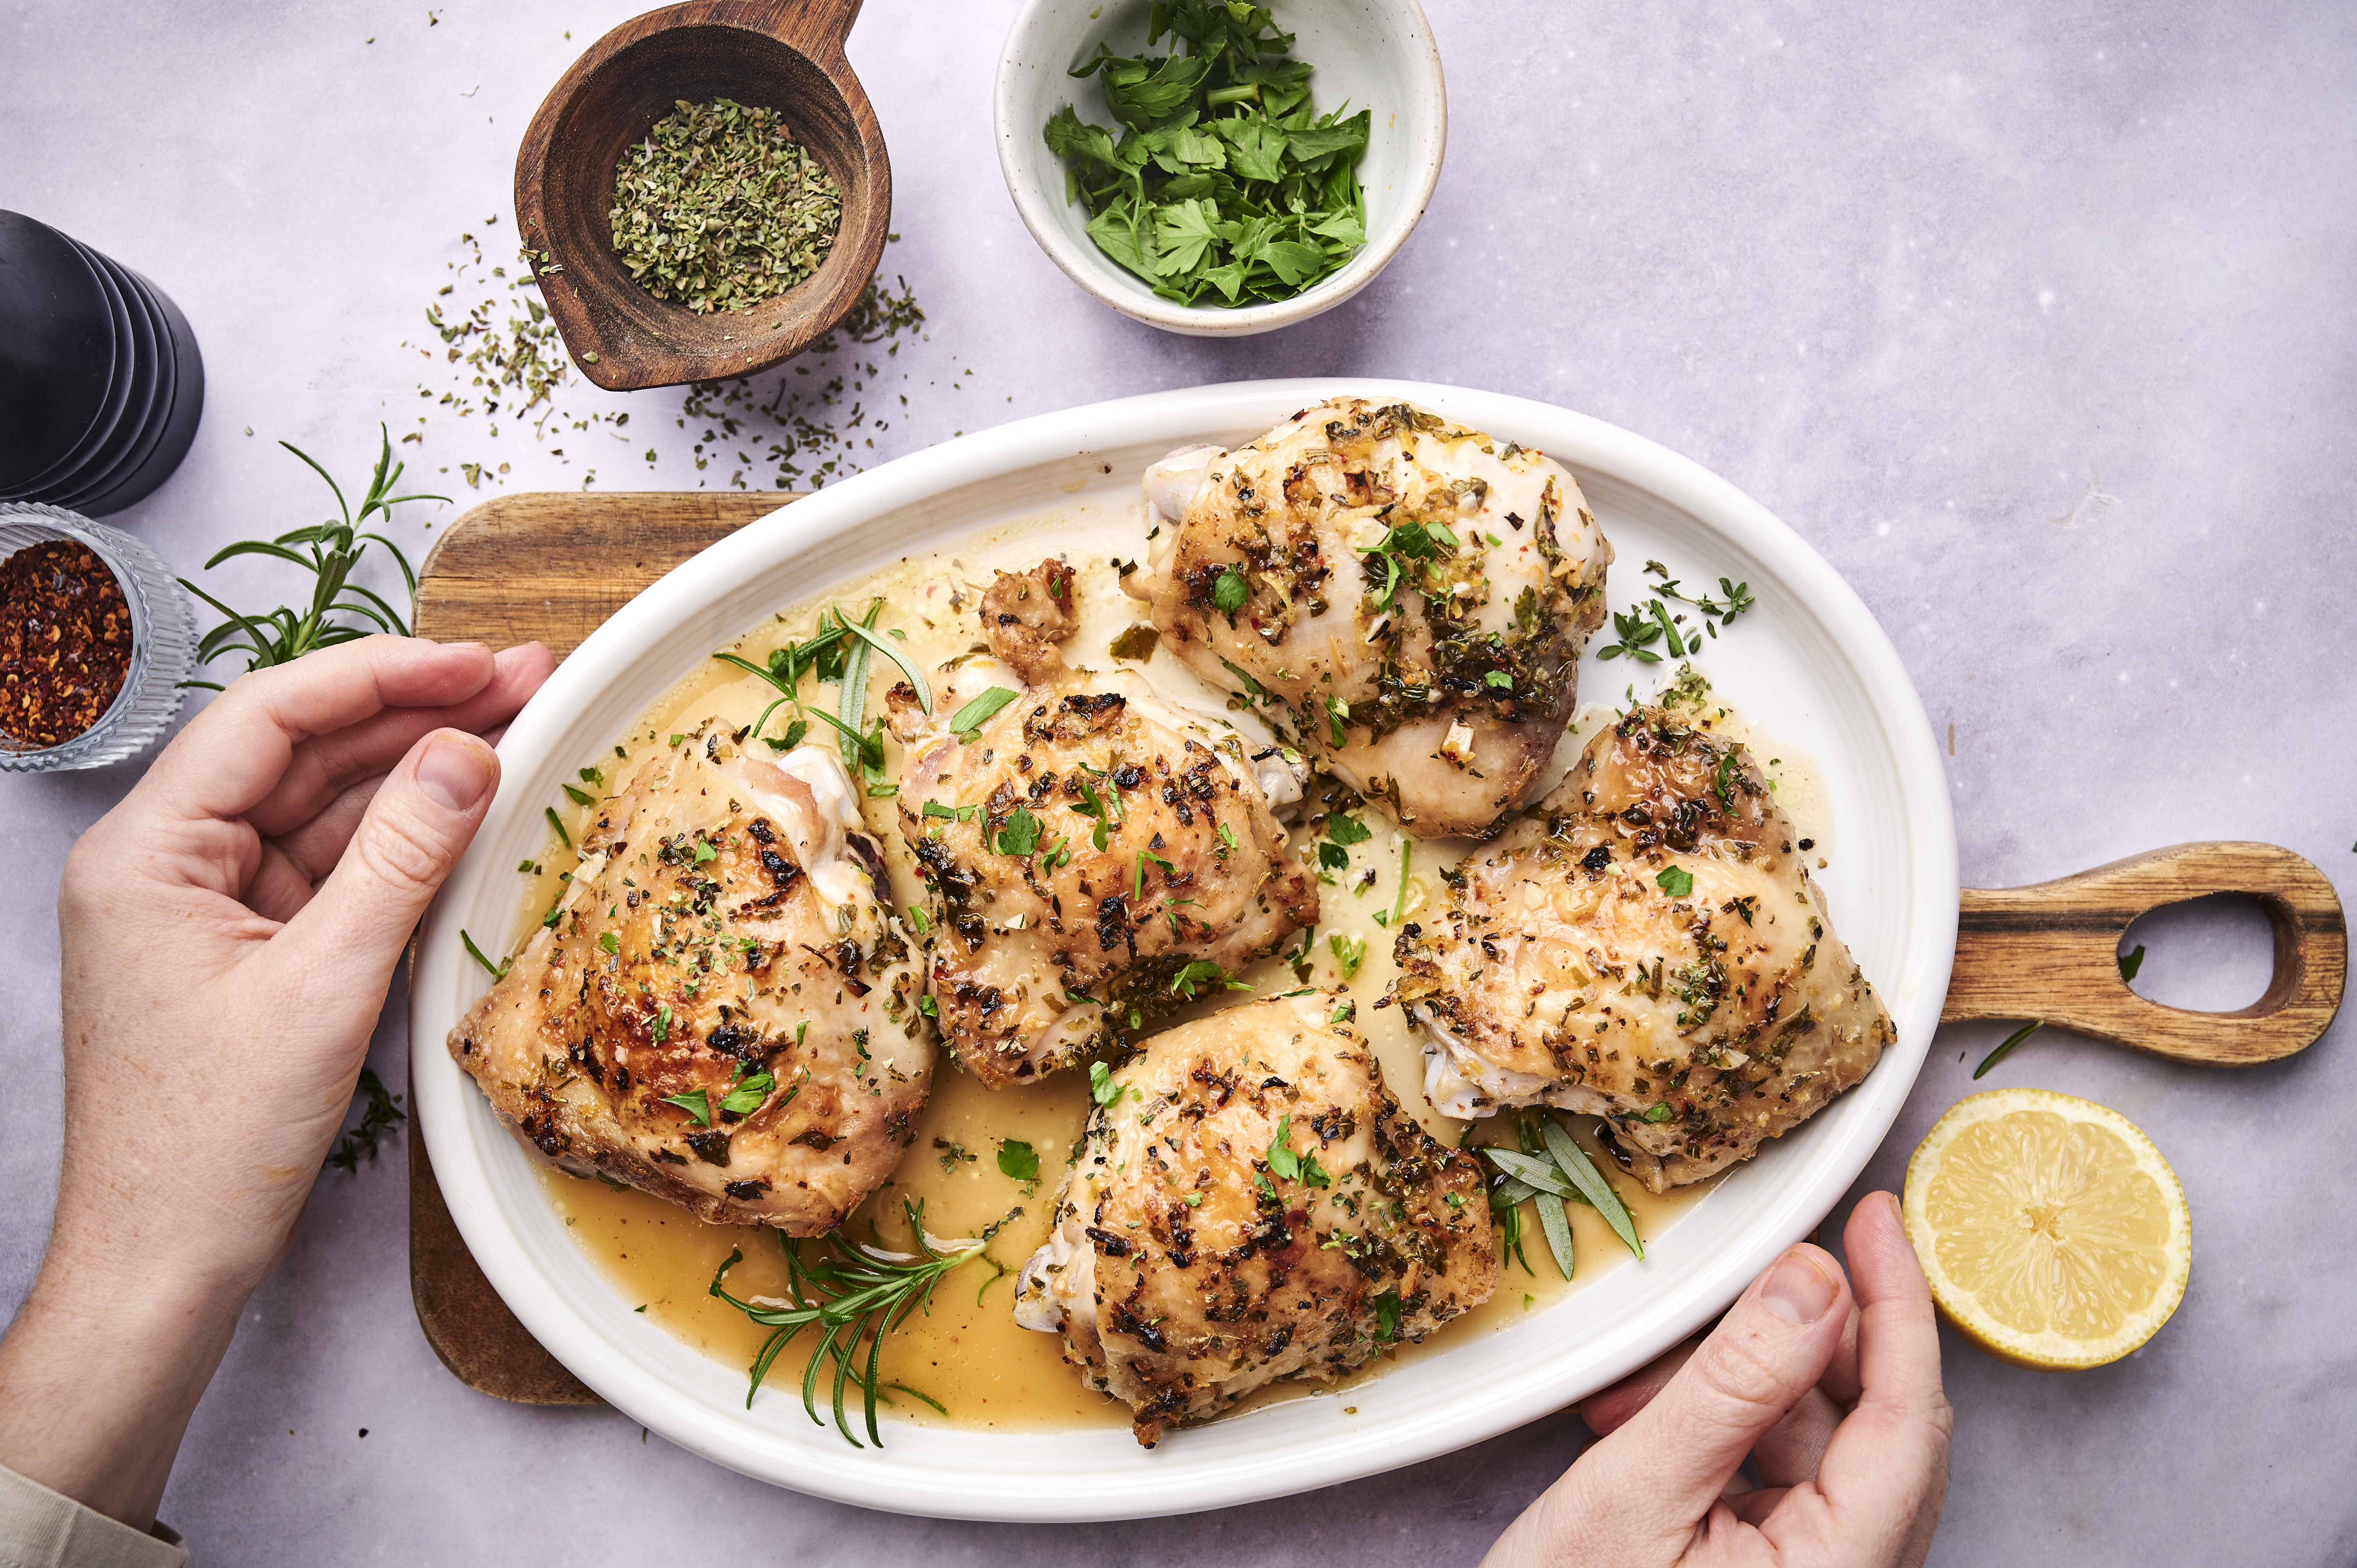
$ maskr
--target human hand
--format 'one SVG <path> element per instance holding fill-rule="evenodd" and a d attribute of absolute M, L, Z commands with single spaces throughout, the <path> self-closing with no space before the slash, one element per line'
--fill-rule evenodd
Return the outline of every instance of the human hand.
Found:
<path fill-rule="evenodd" d="M 1739 1299 L 1708 1337 L 1684 1346 L 1578 1407 L 1599 1439 L 1508 1529 L 1485 1560 L 1490 1568 L 1799 1563 L 1910 1568 L 1924 1562 L 1943 1498 L 1953 1414 L 1942 1390 L 1937 1334 L 1928 1286 L 1904 1233 L 1897 1199 L 1878 1192 L 1857 1205 L 1844 1234 L 1857 1295 L 1828 1252 L 1804 1243 L 1788 1250 Z M 1763 1484 L 1749 1490 L 1738 1471 L 1749 1454 Z"/>
<path fill-rule="evenodd" d="M 480 736 L 505 725 L 554 666 L 538 644 L 505 651 L 385 636 L 339 645 L 238 680 L 169 745 L 126 798 L 81 838 L 67 860 L 59 895 L 65 1133 L 58 1212 L 40 1277 L 0 1350 L 0 1464 L 137 1526 L 149 1522 L 186 1421 L 227 1343 L 241 1305 L 292 1244 L 311 1185 L 347 1112 L 391 976 L 424 909 L 474 834 L 500 777 L 497 756 Z"/>

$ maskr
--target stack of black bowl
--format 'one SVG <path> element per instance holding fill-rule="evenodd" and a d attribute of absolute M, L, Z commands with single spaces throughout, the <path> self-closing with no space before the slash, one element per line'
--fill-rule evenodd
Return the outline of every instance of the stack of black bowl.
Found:
<path fill-rule="evenodd" d="M 38 501 L 94 517 L 115 512 L 147 496 L 173 472 L 191 445 L 204 401 L 202 366 L 195 338 L 179 309 L 147 280 L 33 219 L 0 209 L 0 500 Z"/>

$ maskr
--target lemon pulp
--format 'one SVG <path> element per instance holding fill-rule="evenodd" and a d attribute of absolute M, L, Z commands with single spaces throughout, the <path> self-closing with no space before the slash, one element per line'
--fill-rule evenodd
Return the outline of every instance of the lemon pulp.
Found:
<path fill-rule="evenodd" d="M 2144 1344 L 2177 1307 L 2190 1271 L 2190 1224 L 2180 1185 L 2159 1153 L 2135 1125 L 2103 1106 L 2043 1090 L 2018 1089 L 1971 1096 L 1942 1118 L 1910 1160 L 1904 1207 L 1909 1232 L 1941 1307 L 1959 1330 L 2001 1359 L 2050 1370 L 2091 1367 L 2116 1359 Z"/>

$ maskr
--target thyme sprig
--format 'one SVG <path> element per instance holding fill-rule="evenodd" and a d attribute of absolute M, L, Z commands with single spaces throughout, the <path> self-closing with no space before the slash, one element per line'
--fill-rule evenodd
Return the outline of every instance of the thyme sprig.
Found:
<path fill-rule="evenodd" d="M 317 649 L 363 638 L 378 631 L 412 635 L 399 612 L 379 594 L 350 579 L 371 544 L 382 544 L 393 555 L 413 599 L 416 589 L 415 574 L 399 547 L 382 534 L 365 531 L 371 516 L 381 514 L 389 524 L 393 507 L 413 500 L 449 500 L 439 495 L 392 493 L 406 467 L 393 462 L 388 430 L 381 424 L 381 454 L 357 514 L 332 477 L 307 454 L 284 441 L 278 443 L 325 479 L 337 499 L 341 516 L 264 540 L 243 541 L 224 547 L 204 564 L 207 571 L 235 556 L 260 555 L 281 559 L 313 574 L 312 599 L 305 610 L 284 607 L 255 617 L 242 614 L 184 577 L 179 584 L 228 618 L 199 639 L 198 662 L 208 664 L 226 653 L 245 653 L 248 671 L 287 663 Z M 220 691 L 220 682 L 192 679 L 180 685 Z"/>
<path fill-rule="evenodd" d="M 921 1202 L 902 1200 L 918 1256 L 909 1257 L 846 1240 L 839 1228 L 817 1240 L 815 1260 L 782 1230 L 776 1232 L 789 1272 L 786 1300 L 774 1305 L 740 1300 L 724 1290 L 726 1274 L 744 1255 L 734 1249 L 714 1276 L 708 1293 L 745 1314 L 752 1322 L 773 1329 L 749 1366 L 748 1409 L 777 1358 L 803 1330 L 816 1329 L 819 1340 L 808 1360 L 802 1382 L 803 1402 L 814 1423 L 824 1424 L 817 1407 L 819 1382 L 832 1365 L 832 1411 L 837 1430 L 854 1447 L 882 1446 L 876 1411 L 887 1386 L 879 1377 L 884 1338 L 929 1300 L 942 1276 L 984 1253 L 996 1224 L 973 1241 L 940 1251 L 924 1231 Z M 847 1391 L 855 1387 L 861 1391 L 868 1444 L 855 1437 L 846 1412 Z M 942 1408 L 926 1396 L 903 1389 L 938 1410 Z"/>
<path fill-rule="evenodd" d="M 836 731 L 841 753 L 873 798 L 897 794 L 897 787 L 885 781 L 882 717 L 863 729 L 871 654 L 879 649 L 912 679 L 922 710 L 931 712 L 931 692 L 920 671 L 875 629 L 885 602 L 877 597 L 856 621 L 836 607 L 821 612 L 817 632 L 801 643 L 789 642 L 771 651 L 765 666 L 728 651 L 716 651 L 713 657 L 762 679 L 781 693 L 763 712 L 748 734 L 780 753 L 802 743 L 815 717 Z M 802 677 L 814 672 L 819 682 L 841 687 L 836 712 L 805 702 L 800 689 Z M 795 715 L 780 738 L 763 735 L 777 708 L 791 703 Z"/>
<path fill-rule="evenodd" d="M 378 1153 L 379 1140 L 407 1117 L 399 1103 L 402 1097 L 390 1091 L 373 1069 L 364 1065 L 360 1071 L 355 1092 L 367 1100 L 360 1122 L 342 1133 L 324 1165 L 355 1175 L 363 1155 L 372 1164 Z"/>
<path fill-rule="evenodd" d="M 1746 582 L 1737 584 L 1725 575 L 1717 579 L 1723 598 L 1695 597 L 1679 593 L 1680 580 L 1672 577 L 1662 562 L 1648 560 L 1645 564 L 1645 575 L 1661 580 L 1651 587 L 1652 597 L 1627 614 L 1612 613 L 1618 641 L 1597 650 L 1601 660 L 1625 656 L 1640 662 L 1659 662 L 1663 655 L 1652 650 L 1655 643 L 1663 644 L 1670 657 L 1683 659 L 1698 650 L 1703 640 L 1692 628 L 1680 634 L 1684 617 L 1671 613 L 1664 599 L 1692 606 L 1701 615 L 1700 629 L 1716 640 L 1721 628 L 1758 605 Z"/>

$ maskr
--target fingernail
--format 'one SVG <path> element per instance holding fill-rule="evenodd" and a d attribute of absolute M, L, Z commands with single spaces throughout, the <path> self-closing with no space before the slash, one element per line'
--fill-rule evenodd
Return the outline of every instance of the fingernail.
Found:
<path fill-rule="evenodd" d="M 490 787 L 495 774 L 490 754 L 479 744 L 453 738 L 438 738 L 432 742 L 419 761 L 415 776 L 420 791 L 449 811 L 463 811 L 472 809 Z"/>
<path fill-rule="evenodd" d="M 1815 1322 L 1831 1308 L 1838 1294 L 1836 1284 L 1815 1261 L 1800 1252 L 1789 1252 L 1773 1267 L 1761 1289 L 1761 1300 L 1772 1311 L 1789 1322 L 1799 1325 Z"/>

